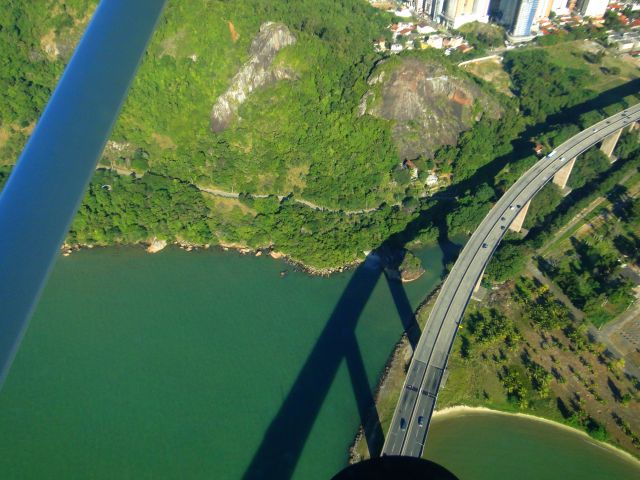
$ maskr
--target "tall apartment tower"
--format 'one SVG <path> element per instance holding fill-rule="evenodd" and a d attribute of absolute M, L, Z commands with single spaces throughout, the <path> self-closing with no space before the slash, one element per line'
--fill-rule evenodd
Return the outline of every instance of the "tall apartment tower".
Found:
<path fill-rule="evenodd" d="M 496 22 L 505 27 L 510 32 L 514 22 L 519 4 L 519 0 L 493 0 L 491 9 L 492 15 L 495 18 Z"/>
<path fill-rule="evenodd" d="M 538 6 L 534 18 L 534 23 L 535 23 L 543 19 L 547 19 L 550 15 L 553 4 L 553 0 L 539 0 Z"/>
<path fill-rule="evenodd" d="M 435 11 L 434 14 L 440 16 L 439 20 L 453 28 L 457 28 L 464 24 L 476 21 L 487 23 L 488 21 L 489 0 L 444 0 L 440 11 Z"/>
<path fill-rule="evenodd" d="M 545 0 L 499 0 L 498 4 L 493 6 L 491 15 L 495 15 L 498 23 L 502 24 L 513 37 L 528 37 L 531 33 L 531 28 L 538 9 L 538 3 Z"/>
<path fill-rule="evenodd" d="M 424 11 L 425 5 L 425 0 L 410 0 L 409 4 L 413 10 L 417 13 L 423 13 Z"/>
<path fill-rule="evenodd" d="M 538 5 L 538 0 L 520 0 L 520 2 L 512 29 L 512 33 L 514 37 L 525 37 L 531 35 L 531 28 Z"/>
<path fill-rule="evenodd" d="M 411 0 L 410 4 L 413 10 L 417 13 L 425 14 L 434 20 L 437 21 L 440 14 L 443 0 Z M 438 5 L 441 7 L 438 9 Z"/>

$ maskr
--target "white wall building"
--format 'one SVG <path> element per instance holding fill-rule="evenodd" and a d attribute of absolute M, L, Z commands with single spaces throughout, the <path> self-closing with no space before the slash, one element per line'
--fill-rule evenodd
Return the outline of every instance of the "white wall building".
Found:
<path fill-rule="evenodd" d="M 430 26 L 422 26 L 418 25 L 416 29 L 417 33 L 423 35 L 432 33 L 436 31 L 436 29 Z"/>
<path fill-rule="evenodd" d="M 405 9 L 398 10 L 393 13 L 398 17 L 405 18 L 410 18 L 413 16 L 413 12 L 409 9 L 407 8 L 403 8 Z"/>
<path fill-rule="evenodd" d="M 443 48 L 443 37 L 439 35 L 432 35 L 428 38 L 427 42 L 427 45 L 432 48 L 441 49 Z"/>
<path fill-rule="evenodd" d="M 570 11 L 568 7 L 568 0 L 553 0 L 552 8 L 551 10 L 558 16 L 563 16 L 569 14 Z"/>
<path fill-rule="evenodd" d="M 544 19 L 547 19 L 549 15 L 553 5 L 553 0 L 539 0 L 538 6 L 534 18 L 534 23 L 537 23 Z"/>
<path fill-rule="evenodd" d="M 598 18 L 603 17 L 606 11 L 608 4 L 608 0 L 583 0 L 579 6 L 579 10 L 583 17 L 587 17 Z"/>
<path fill-rule="evenodd" d="M 440 15 L 441 19 L 449 26 L 456 29 L 465 24 L 476 21 L 484 23 L 488 23 L 489 19 L 488 13 L 489 9 L 489 0 L 449 0 Z"/>

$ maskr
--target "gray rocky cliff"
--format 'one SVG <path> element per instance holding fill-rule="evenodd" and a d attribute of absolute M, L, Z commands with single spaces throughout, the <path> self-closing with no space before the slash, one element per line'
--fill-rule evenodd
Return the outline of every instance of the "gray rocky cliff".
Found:
<path fill-rule="evenodd" d="M 432 61 L 413 58 L 405 58 L 395 64 L 386 65 L 383 61 L 369 78 L 368 82 L 371 88 L 362 98 L 359 108 L 359 115 L 368 114 L 393 121 L 392 134 L 402 159 L 413 159 L 421 156 L 430 157 L 441 145 L 455 145 L 461 132 L 470 128 L 476 119 L 474 111 L 495 118 L 499 117 L 501 113 L 499 105 L 485 94 L 470 80 L 454 76 L 442 66 Z"/>
<path fill-rule="evenodd" d="M 284 24 L 269 22 L 262 24 L 259 32 L 253 40 L 250 49 L 250 58 L 240 69 L 233 78 L 227 91 L 218 98 L 212 109 L 211 116 L 211 129 L 215 132 L 223 131 L 235 117 L 239 107 L 248 97 L 250 93 L 257 89 L 268 85 L 280 80 L 295 78 L 295 73 L 289 69 L 281 67 L 273 66 L 273 62 L 278 52 L 283 48 L 295 43 L 296 39 Z"/>

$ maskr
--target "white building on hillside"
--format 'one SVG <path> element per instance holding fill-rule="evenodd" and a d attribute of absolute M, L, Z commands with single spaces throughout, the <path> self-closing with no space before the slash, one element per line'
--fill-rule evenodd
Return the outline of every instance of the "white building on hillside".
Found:
<path fill-rule="evenodd" d="M 585 17 L 600 18 L 604 16 L 608 5 L 608 0 L 583 0 L 578 3 L 578 9 L 584 18 Z"/>
<path fill-rule="evenodd" d="M 423 35 L 432 33 L 436 31 L 436 29 L 432 27 L 427 25 L 425 26 L 418 25 L 416 28 L 417 33 Z"/>
<path fill-rule="evenodd" d="M 450 27 L 456 29 L 465 24 L 477 21 L 483 23 L 488 23 L 489 19 L 488 13 L 490 0 L 450 0 L 442 3 L 442 11 L 438 16 Z"/>
<path fill-rule="evenodd" d="M 428 38 L 427 43 L 427 45 L 432 48 L 441 49 L 443 48 L 443 37 L 439 35 L 432 35 Z"/>
<path fill-rule="evenodd" d="M 570 13 L 570 9 L 568 7 L 568 0 L 553 0 L 552 5 L 551 11 L 553 11 L 556 15 L 557 16 L 562 16 L 567 15 Z"/>

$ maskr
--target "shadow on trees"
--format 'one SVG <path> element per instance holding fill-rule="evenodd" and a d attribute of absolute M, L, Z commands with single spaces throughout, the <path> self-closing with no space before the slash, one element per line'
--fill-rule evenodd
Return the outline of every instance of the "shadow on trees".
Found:
<path fill-rule="evenodd" d="M 595 178 L 579 188 L 572 190 L 554 210 L 543 218 L 542 221 L 530 229 L 527 237 L 535 242 L 539 238 L 544 239 L 545 232 L 552 226 L 563 219 L 566 214 L 571 210 L 573 206 L 591 195 L 596 188 L 605 180 L 625 166 L 627 160 L 619 160 L 612 165 L 609 169 L 599 174 Z"/>
<path fill-rule="evenodd" d="M 609 376 L 607 379 L 607 384 L 616 402 L 621 402 L 622 400 L 622 393 L 619 388 L 615 383 Z"/>
<path fill-rule="evenodd" d="M 570 418 L 572 413 L 562 399 L 563 398 L 557 397 L 556 399 L 556 403 L 557 407 L 561 414 L 564 419 L 566 419 Z"/>
<path fill-rule="evenodd" d="M 549 130 L 549 126 L 564 123 L 577 123 L 579 116 L 588 112 L 602 109 L 621 101 L 624 97 L 637 94 L 640 89 L 640 79 L 636 79 L 603 92 L 579 104 L 566 108 L 559 112 L 548 116 L 544 121 L 528 127 L 511 143 L 512 148 L 510 152 L 496 159 L 477 170 L 473 176 L 465 182 L 458 184 L 458 191 L 462 192 L 468 189 L 476 187 L 484 181 L 492 182 L 497 174 L 508 164 L 525 158 L 532 153 L 531 139 Z M 489 183 L 495 188 L 495 183 Z"/>
<path fill-rule="evenodd" d="M 292 476 L 313 426 L 343 360 L 347 365 L 363 430 L 372 456 L 380 455 L 384 437 L 364 363 L 355 333 L 359 319 L 380 277 L 385 276 L 404 329 L 412 346 L 416 345 L 421 333 L 405 291 L 400 281 L 371 259 L 357 267 L 293 385 L 267 430 L 244 475 L 244 479 L 269 478 L 286 479 Z M 513 149 L 510 153 L 495 159 L 477 170 L 471 177 L 440 192 L 437 200 L 426 200 L 419 214 L 404 230 L 389 237 L 379 248 L 402 248 L 426 227 L 435 227 L 438 231 L 437 241 L 443 252 L 443 265 L 446 269 L 457 257 L 462 247 L 451 240 L 446 217 L 454 211 L 457 205 L 456 196 L 469 193 L 484 183 L 493 184 L 495 175 L 508 164 L 530 155 L 530 137 L 543 131 L 547 125 L 577 118 L 581 113 L 605 107 L 639 90 L 640 80 L 635 80 L 603 93 L 579 105 L 566 109 L 561 113 L 548 117 L 547 121 L 528 128 L 512 144 Z"/>

